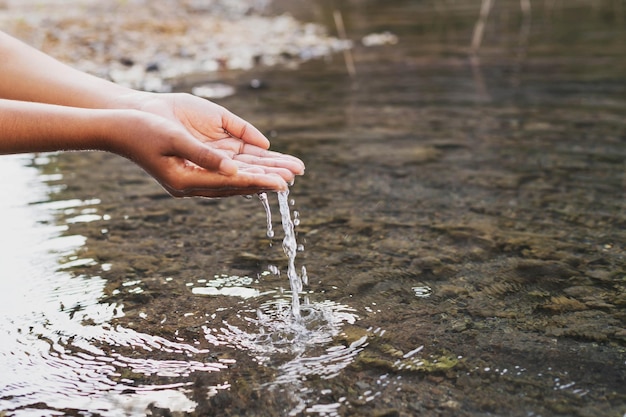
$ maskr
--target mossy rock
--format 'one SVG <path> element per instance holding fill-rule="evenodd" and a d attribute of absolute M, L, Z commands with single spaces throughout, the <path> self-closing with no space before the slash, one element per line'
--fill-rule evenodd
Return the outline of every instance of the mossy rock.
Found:
<path fill-rule="evenodd" d="M 365 369 L 375 368 L 384 370 L 388 372 L 409 372 L 429 374 L 438 373 L 445 373 L 453 369 L 458 366 L 460 362 L 458 358 L 452 355 L 444 354 L 437 356 L 432 355 L 427 358 L 412 358 L 402 359 L 382 357 L 374 353 L 365 351 L 359 355 L 356 361 L 355 366 Z"/>
<path fill-rule="evenodd" d="M 428 358 L 411 358 L 398 361 L 394 363 L 394 369 L 401 371 L 408 371 L 428 373 L 442 373 L 451 370 L 459 364 L 459 359 L 451 355 L 445 355 L 434 357 L 432 356 Z"/>

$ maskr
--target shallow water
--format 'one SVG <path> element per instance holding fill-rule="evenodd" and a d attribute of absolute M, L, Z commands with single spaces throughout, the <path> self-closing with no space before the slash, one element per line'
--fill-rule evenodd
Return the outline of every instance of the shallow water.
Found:
<path fill-rule="evenodd" d="M 294 322 L 276 195 L 268 195 L 274 216 L 274 239 L 267 238 L 265 211 L 257 199 L 173 200 L 130 162 L 110 155 L 75 153 L 36 158 L 2 157 L 2 188 L 2 248 L 0 414 L 15 415 L 146 415 L 167 415 L 167 410 L 194 415 L 403 415 L 483 416 L 624 415 L 626 411 L 625 219 L 626 101 L 625 11 L 620 2 L 533 2 L 529 33 L 517 2 L 494 2 L 480 53 L 480 65 L 472 66 L 466 54 L 478 8 L 471 2 L 358 2 L 341 9 L 348 35 L 354 39 L 387 29 L 398 36 L 398 44 L 354 48 L 355 77 L 349 76 L 343 55 L 302 65 L 297 71 L 276 69 L 222 74 L 220 81 L 236 87 L 237 95 L 219 101 L 266 131 L 275 149 L 302 157 L 308 170 L 290 190 L 300 216 L 296 239 L 306 247 L 296 259 L 307 268 L 309 281 L 301 298 L 302 322 Z M 297 16 L 333 26 L 332 8 L 320 1 L 289 6 Z M 192 87 L 181 80 L 180 90 Z"/>

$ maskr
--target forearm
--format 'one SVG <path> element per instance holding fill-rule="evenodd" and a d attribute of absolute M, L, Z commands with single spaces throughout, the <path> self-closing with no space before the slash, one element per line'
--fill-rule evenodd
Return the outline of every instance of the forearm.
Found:
<path fill-rule="evenodd" d="M 40 152 L 66 150 L 84 150 L 91 149 L 110 150 L 110 127 L 113 121 L 123 122 L 121 111 L 88 109 L 20 101 L 0 99 L 0 154 L 31 152 Z"/>
<path fill-rule="evenodd" d="M 132 108 L 138 92 L 74 69 L 4 33 L 0 31 L 0 98 L 55 104 L 67 106 L 87 108 Z"/>
<path fill-rule="evenodd" d="M 129 89 L 71 68 L 0 31 L 0 154 L 93 149 L 109 151 L 131 159 L 156 179 L 174 196 L 194 196 L 217 197 L 241 194 L 249 194 L 263 190 L 284 190 L 295 175 L 303 173 L 305 167 L 299 159 L 267 151 L 270 143 L 261 132 L 249 123 L 216 104 L 188 94 L 152 94 Z"/>

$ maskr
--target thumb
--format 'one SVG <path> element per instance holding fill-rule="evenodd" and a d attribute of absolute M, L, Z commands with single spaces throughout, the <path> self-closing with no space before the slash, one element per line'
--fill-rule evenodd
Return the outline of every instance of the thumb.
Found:
<path fill-rule="evenodd" d="M 232 176 L 236 174 L 238 170 L 236 163 L 224 152 L 210 147 L 198 141 L 194 137 L 183 141 L 178 145 L 176 150 L 178 154 L 176 155 L 193 163 L 209 171 L 217 172 L 226 176 Z"/>

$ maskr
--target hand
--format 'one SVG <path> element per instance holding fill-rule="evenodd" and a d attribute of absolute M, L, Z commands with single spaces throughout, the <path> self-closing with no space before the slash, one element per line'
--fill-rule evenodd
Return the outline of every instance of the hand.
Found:
<path fill-rule="evenodd" d="M 157 94 L 135 91 L 74 69 L 0 31 L 0 153 L 35 152 L 62 150 L 98 149 L 107 150 L 126 156 L 137 163 L 153 176 L 174 196 L 197 196 L 216 197 L 253 193 L 265 190 L 284 190 L 295 175 L 304 173 L 304 164 L 299 159 L 267 150 L 270 143 L 256 128 L 217 104 L 186 94 Z"/>
<path fill-rule="evenodd" d="M 168 94 L 134 93 L 124 99 L 140 111 L 133 113 L 134 119 L 124 139 L 115 151 L 128 157 L 140 165 L 159 182 L 174 197 L 198 196 L 211 197 L 221 197 L 235 195 L 249 195 L 262 191 L 286 189 L 288 182 L 304 172 L 304 163 L 295 157 L 267 150 L 270 143 L 261 132 L 249 123 L 220 106 L 207 100 L 187 94 Z"/>

